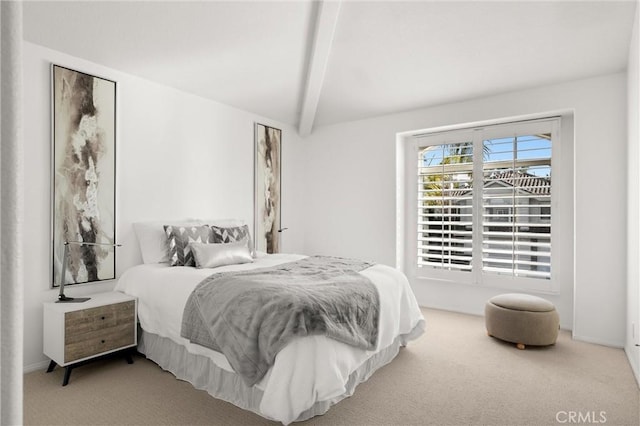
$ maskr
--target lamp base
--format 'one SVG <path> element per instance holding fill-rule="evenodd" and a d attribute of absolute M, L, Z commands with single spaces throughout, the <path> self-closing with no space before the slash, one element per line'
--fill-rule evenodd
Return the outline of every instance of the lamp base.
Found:
<path fill-rule="evenodd" d="M 59 299 L 54 303 L 81 303 L 90 300 L 90 298 L 88 297 L 76 298 L 63 296 L 59 296 Z"/>

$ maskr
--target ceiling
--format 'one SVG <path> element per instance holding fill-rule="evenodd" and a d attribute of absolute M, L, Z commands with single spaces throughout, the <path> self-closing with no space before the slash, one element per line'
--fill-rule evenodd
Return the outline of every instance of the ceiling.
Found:
<path fill-rule="evenodd" d="M 354 120 L 625 70 L 636 1 L 424 1 L 405 2 L 385 1 L 314 2 L 310 1 L 171 2 L 27 1 L 24 5 L 24 39 L 41 45 L 298 127 L 302 134 L 308 134 L 314 127 Z"/>

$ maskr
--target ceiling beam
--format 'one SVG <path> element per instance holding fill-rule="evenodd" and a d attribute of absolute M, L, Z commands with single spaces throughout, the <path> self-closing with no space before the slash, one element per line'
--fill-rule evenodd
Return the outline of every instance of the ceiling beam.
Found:
<path fill-rule="evenodd" d="M 312 129 L 321 92 L 332 44 L 337 21 L 341 4 L 341 1 L 334 1 L 327 0 L 319 2 L 315 25 L 314 38 L 309 57 L 309 63 L 304 94 L 300 116 L 298 132 L 301 136 L 306 136 L 310 134 Z"/>

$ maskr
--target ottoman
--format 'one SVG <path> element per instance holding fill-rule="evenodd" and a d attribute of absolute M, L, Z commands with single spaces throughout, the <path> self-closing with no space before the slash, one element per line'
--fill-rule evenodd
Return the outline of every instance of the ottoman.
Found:
<path fill-rule="evenodd" d="M 509 342 L 517 343 L 518 349 L 524 349 L 526 345 L 542 346 L 555 344 L 558 335 L 559 325 L 559 317 L 554 304 L 540 297 L 525 294 L 512 293 L 495 296 L 486 302 L 485 309 L 485 322 L 488 335 Z"/>

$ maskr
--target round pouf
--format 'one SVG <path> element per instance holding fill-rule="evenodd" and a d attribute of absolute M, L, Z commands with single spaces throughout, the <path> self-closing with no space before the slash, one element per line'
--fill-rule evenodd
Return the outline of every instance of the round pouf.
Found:
<path fill-rule="evenodd" d="M 509 342 L 516 343 L 519 349 L 524 349 L 526 345 L 544 346 L 555 344 L 558 335 L 559 325 L 559 317 L 554 304 L 540 297 L 524 294 L 511 293 L 499 295 L 492 298 L 485 304 L 485 318 L 487 333 L 491 336 Z"/>

